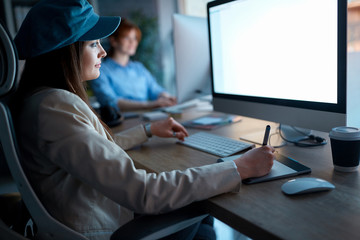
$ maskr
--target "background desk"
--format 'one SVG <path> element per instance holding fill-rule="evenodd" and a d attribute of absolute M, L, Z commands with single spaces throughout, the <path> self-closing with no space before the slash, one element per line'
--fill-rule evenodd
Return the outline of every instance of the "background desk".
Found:
<path fill-rule="evenodd" d="M 312 173 L 298 177 L 317 177 L 325 179 L 333 183 L 337 187 L 333 191 L 315 193 L 288 197 L 281 192 L 281 185 L 290 179 L 283 179 L 251 185 L 242 185 L 240 193 L 236 194 L 229 193 L 218 196 L 205 201 L 204 206 L 210 214 L 248 236 L 255 239 L 360 239 L 360 182 L 359 171 L 348 173 L 337 172 L 333 170 L 330 144 L 323 146 L 308 148 L 301 148 L 290 145 L 276 150 L 281 153 L 294 159 L 306 165 L 312 169 Z M 189 167 L 199 166 L 207 164 L 215 164 L 218 157 L 177 144 L 175 139 L 163 139 L 154 137 L 141 146 L 126 152 L 133 158 L 137 167 L 146 169 L 153 172 L 169 171 L 175 169 L 183 170 Z M 219 128 L 209 132 L 237 139 L 241 136 L 264 130 L 268 122 L 244 117 L 241 122 Z M 178 121 L 184 121 L 206 114 L 210 112 L 199 112 L 195 110 L 190 110 L 182 114 Z M 116 132 L 140 123 L 140 119 L 127 120 L 120 126 L 112 130 Z M 328 139 L 328 133 L 315 133 Z M 190 134 L 199 130 L 188 129 Z M 275 127 L 275 123 L 269 123 Z"/>

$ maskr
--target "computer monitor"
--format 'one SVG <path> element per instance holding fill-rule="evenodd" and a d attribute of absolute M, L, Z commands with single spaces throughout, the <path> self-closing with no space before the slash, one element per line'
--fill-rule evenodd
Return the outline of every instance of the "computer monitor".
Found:
<path fill-rule="evenodd" d="M 211 95 L 210 64 L 209 47 L 207 19 L 205 18 L 177 14 L 173 14 L 173 31 L 175 55 L 176 84 L 177 98 L 178 102 L 182 103 L 186 101 L 206 95 Z"/>
<path fill-rule="evenodd" d="M 355 86 L 359 76 L 353 76 L 347 79 L 347 44 L 346 40 L 347 32 L 347 1 L 336 0 L 241 0 L 236 1 L 222 0 L 210 2 L 207 4 L 211 65 L 212 89 L 214 110 L 226 112 L 282 123 L 288 125 L 329 132 L 333 127 L 348 125 L 360 128 L 360 116 L 359 107 L 351 107 L 360 102 L 359 86 Z"/>

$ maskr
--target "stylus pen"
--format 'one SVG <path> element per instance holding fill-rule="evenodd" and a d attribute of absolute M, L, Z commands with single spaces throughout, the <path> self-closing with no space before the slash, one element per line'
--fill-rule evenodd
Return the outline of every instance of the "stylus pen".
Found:
<path fill-rule="evenodd" d="M 267 125 L 266 128 L 264 136 L 263 143 L 262 145 L 264 146 L 268 144 L 269 136 L 271 127 L 269 126 L 271 125 Z"/>

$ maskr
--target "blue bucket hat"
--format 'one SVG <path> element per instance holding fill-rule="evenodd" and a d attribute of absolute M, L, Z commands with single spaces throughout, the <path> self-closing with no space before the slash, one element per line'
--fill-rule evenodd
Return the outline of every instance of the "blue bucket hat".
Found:
<path fill-rule="evenodd" d="M 78 41 L 87 41 L 105 38 L 114 32 L 120 24 L 120 17 L 99 17 L 94 11 L 92 6 L 85 0 L 42 0 L 31 8 L 14 39 L 20 59 L 26 59 L 35 57 L 40 55 L 69 45 Z"/>

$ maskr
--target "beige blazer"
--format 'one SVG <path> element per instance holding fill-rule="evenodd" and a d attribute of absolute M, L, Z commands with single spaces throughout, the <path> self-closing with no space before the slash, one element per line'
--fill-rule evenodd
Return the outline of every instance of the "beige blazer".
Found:
<path fill-rule="evenodd" d="M 205 199 L 225 192 L 239 191 L 241 180 L 234 163 L 230 162 L 204 166 L 180 171 L 163 172 L 158 174 L 151 173 L 135 168 L 133 162 L 124 150 L 147 141 L 146 133 L 141 125 L 115 135 L 114 140 L 103 127 L 96 116 L 87 105 L 76 95 L 64 90 L 56 89 L 46 89 L 38 92 L 25 100 L 18 128 L 19 141 L 24 159 L 23 164 L 31 183 L 40 199 L 50 214 L 68 226 L 92 239 L 108 239 L 112 232 L 133 218 L 133 212 L 142 213 L 159 213 L 169 211 L 186 205 L 192 202 Z"/>

